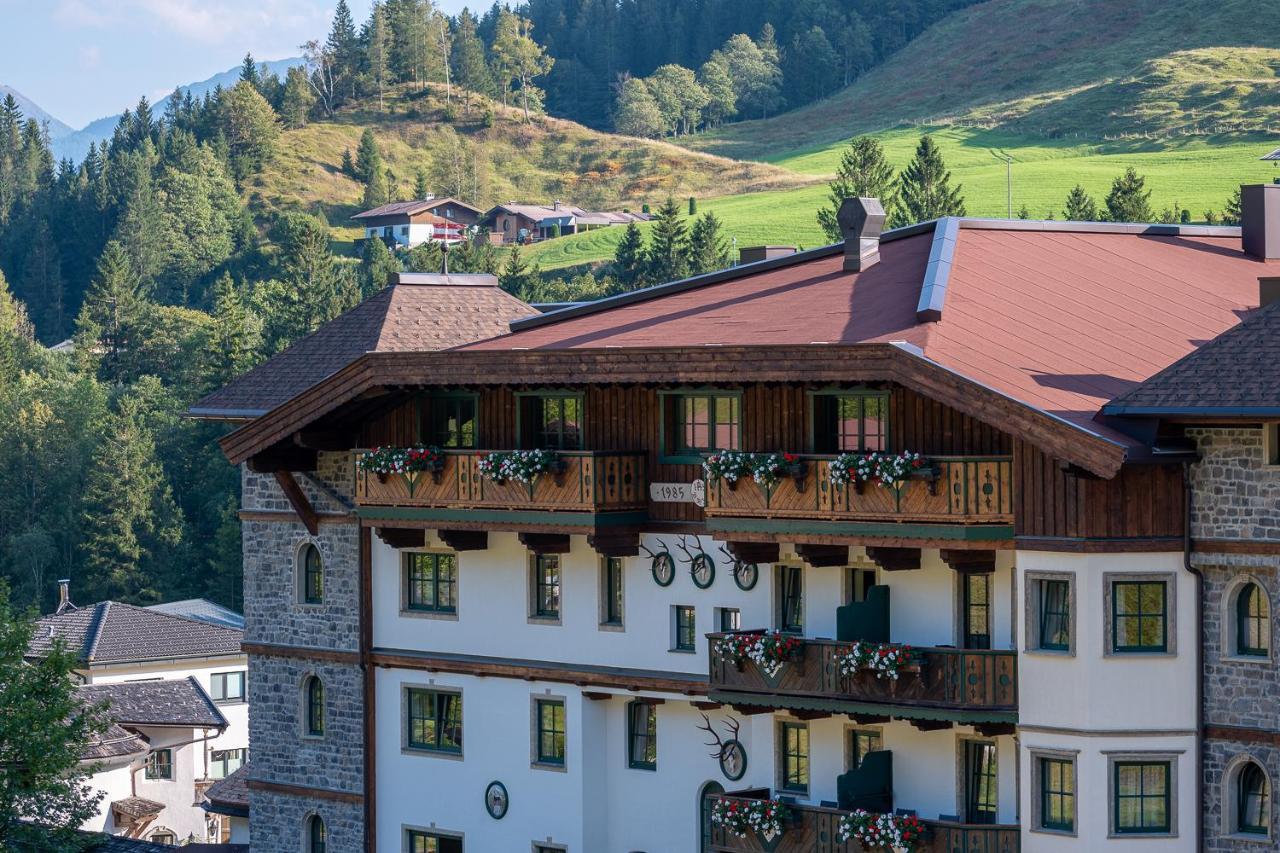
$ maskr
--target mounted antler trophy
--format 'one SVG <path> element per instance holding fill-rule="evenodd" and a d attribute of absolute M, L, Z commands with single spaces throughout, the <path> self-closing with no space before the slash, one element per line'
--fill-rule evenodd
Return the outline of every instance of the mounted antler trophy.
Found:
<path fill-rule="evenodd" d="M 660 549 L 656 551 L 650 549 L 641 542 L 640 547 L 651 559 L 651 572 L 655 582 L 660 586 L 665 587 L 672 584 L 675 574 L 675 560 L 662 540 L 658 538 L 657 542 Z"/>
<path fill-rule="evenodd" d="M 719 545 L 719 550 L 731 561 L 734 580 L 736 585 L 743 591 L 749 591 L 755 587 L 759 576 L 759 571 L 757 563 L 746 562 L 735 555 L 723 545 Z"/>
<path fill-rule="evenodd" d="M 698 538 L 694 536 L 694 547 L 696 551 L 689 549 L 686 545 L 686 537 L 682 535 L 679 539 L 677 546 L 684 556 L 685 561 L 689 564 L 690 574 L 695 585 L 701 589 L 707 589 L 713 584 L 715 576 L 715 563 L 713 558 L 702 549 Z"/>
<path fill-rule="evenodd" d="M 721 771 L 729 781 L 738 781 L 744 776 L 747 768 L 747 755 L 744 747 L 738 738 L 741 724 L 734 718 L 729 718 L 725 724 L 730 730 L 730 737 L 724 740 L 715 730 L 707 714 L 701 713 L 705 723 L 696 727 L 711 735 L 714 740 L 704 745 L 714 748 L 710 755 L 717 760 Z"/>

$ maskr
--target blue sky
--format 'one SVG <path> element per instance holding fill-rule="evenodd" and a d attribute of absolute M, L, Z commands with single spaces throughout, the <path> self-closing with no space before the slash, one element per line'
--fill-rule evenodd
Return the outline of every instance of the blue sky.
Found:
<path fill-rule="evenodd" d="M 0 53 L 0 81 L 15 88 L 62 121 L 77 129 L 97 118 L 118 113 L 144 95 L 154 99 L 169 93 L 177 85 L 202 80 L 239 63 L 247 49 L 260 61 L 299 55 L 298 44 L 326 35 L 336 0 L 0 0 L 0 20 L 4 20 L 3 49 Z M 372 0 L 347 0 L 358 24 L 367 16 Z M 436 0 L 439 6 L 452 14 L 467 4 L 466 0 Z M 488 7 L 489 1 L 473 2 L 472 7 Z"/>

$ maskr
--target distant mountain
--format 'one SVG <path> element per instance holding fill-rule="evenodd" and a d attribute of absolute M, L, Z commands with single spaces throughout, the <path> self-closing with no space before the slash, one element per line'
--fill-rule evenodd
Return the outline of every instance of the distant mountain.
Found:
<path fill-rule="evenodd" d="M 12 95 L 18 104 L 25 118 L 33 118 L 40 122 L 47 122 L 50 136 L 55 142 L 75 132 L 72 128 L 50 114 L 20 92 L 9 86 L 0 83 L 0 99 L 7 95 Z"/>
<path fill-rule="evenodd" d="M 54 133 L 51 125 L 51 134 L 54 156 L 60 159 L 67 157 L 78 163 L 87 152 L 90 143 L 109 140 L 122 114 L 116 114 L 95 120 L 78 131 L 57 123 L 66 129 L 62 135 Z M 200 81 L 178 87 L 183 93 L 190 91 L 193 97 L 198 98 L 220 86 L 227 88 L 239 81 L 240 65 Z M 265 62 L 268 71 L 283 78 L 289 68 L 303 64 L 303 59 L 298 57 Z M 153 112 L 157 116 L 162 114 L 169 100 L 167 96 L 152 104 Z"/>

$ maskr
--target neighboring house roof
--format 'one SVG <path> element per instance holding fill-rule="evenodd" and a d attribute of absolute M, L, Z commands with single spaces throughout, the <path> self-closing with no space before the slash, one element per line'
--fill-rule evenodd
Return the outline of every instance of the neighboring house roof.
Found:
<path fill-rule="evenodd" d="M 83 685 L 77 688 L 83 701 L 93 704 L 104 702 L 108 705 L 107 713 L 113 722 L 122 726 L 170 726 L 200 728 L 225 728 L 229 723 L 193 675 L 183 679 L 118 682 Z"/>
<path fill-rule="evenodd" d="M 207 599 L 197 598 L 147 606 L 149 610 L 239 630 L 244 629 L 244 619 L 243 615 Z"/>
<path fill-rule="evenodd" d="M 1209 341 L 1136 387 L 1118 396 L 1104 407 L 1104 413 L 1110 415 L 1191 415 L 1280 417 L 1280 300 L 1247 315 L 1241 323 Z"/>
<path fill-rule="evenodd" d="M 137 796 L 130 796 L 110 802 L 111 811 L 116 814 L 122 815 L 132 820 L 160 814 L 165 808 L 164 804 Z"/>
<path fill-rule="evenodd" d="M 351 219 L 376 218 L 394 216 L 410 216 L 428 210 L 435 206 L 435 200 L 431 199 L 389 203 L 354 215 Z"/>
<path fill-rule="evenodd" d="M 171 853 L 175 848 L 142 840 L 87 831 L 77 831 L 77 835 L 84 840 L 84 846 L 75 848 L 86 853 Z M 14 853 L 23 853 L 27 851 L 43 853 L 49 849 L 46 844 L 32 844 L 26 837 L 21 836 L 14 841 Z M 47 832 L 37 824 L 29 821 L 21 821 L 20 825 L 29 833 Z M 218 849 L 232 849 L 231 845 Z"/>
<path fill-rule="evenodd" d="M 948 371 L 1118 444 L 1133 446 L 1135 440 L 1094 420 L 1101 406 L 1229 328 L 1258 303 L 1258 278 L 1268 266 L 1242 253 L 1238 228 L 947 219 L 886 233 L 880 246 L 881 262 L 860 273 L 844 273 L 842 244 L 617 296 L 514 322 L 511 334 L 457 348 L 461 350 L 566 349 L 688 346 L 900 343 Z"/>
<path fill-rule="evenodd" d="M 113 721 L 103 733 L 85 746 L 80 755 L 81 761 L 93 762 L 139 755 L 149 751 L 149 741 L 145 736 L 124 728 Z"/>
<path fill-rule="evenodd" d="M 1279 148 L 1260 158 L 1260 160 L 1267 161 L 1280 161 L 1280 148 Z"/>
<path fill-rule="evenodd" d="M 248 773 L 248 764 L 245 764 L 223 779 L 216 782 L 205 792 L 206 801 L 201 805 L 207 812 L 238 817 L 249 817 L 249 798 L 247 785 Z"/>
<path fill-rule="evenodd" d="M 243 630 L 113 601 L 107 601 L 83 607 L 65 606 L 57 613 L 41 617 L 37 622 L 28 653 L 31 657 L 47 654 L 59 638 L 88 665 L 229 655 L 239 654 Z"/>
<path fill-rule="evenodd" d="M 649 219 L 649 215 L 609 211 L 591 211 L 572 205 L 561 204 L 557 207 L 552 205 L 525 204 L 512 202 L 498 205 L 489 211 L 489 216 L 498 210 L 529 219 L 540 225 L 570 225 L 575 219 L 579 224 L 590 225 L 602 225 L 623 224 L 633 221 L 645 221 Z"/>
<path fill-rule="evenodd" d="M 434 210 L 442 206 L 448 205 L 462 208 L 470 211 L 478 216 L 484 212 L 482 209 L 453 197 L 431 199 L 428 205 L 428 209 Z"/>
<path fill-rule="evenodd" d="M 398 280 L 257 367 L 197 402 L 188 412 L 195 417 L 242 419 L 255 418 L 288 400 L 369 352 L 406 352 L 439 350 L 506 332 L 511 321 L 538 312 L 499 288 L 496 276 L 459 274 L 446 275 L 401 273 Z"/>

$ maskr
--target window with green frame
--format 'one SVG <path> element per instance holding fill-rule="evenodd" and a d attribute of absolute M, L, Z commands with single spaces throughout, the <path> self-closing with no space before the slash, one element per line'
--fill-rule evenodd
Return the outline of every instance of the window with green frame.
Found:
<path fill-rule="evenodd" d="M 1075 767 L 1073 761 L 1063 758 L 1040 757 L 1038 761 L 1040 808 L 1040 828 L 1056 831 L 1074 832 L 1075 800 Z"/>
<path fill-rule="evenodd" d="M 696 644 L 696 622 L 695 607 L 686 605 L 673 605 L 674 615 L 674 650 L 691 652 L 695 650 Z"/>
<path fill-rule="evenodd" d="M 1241 769 L 1237 779 L 1237 811 L 1236 828 L 1239 833 L 1254 835 L 1265 835 L 1269 833 L 1270 814 L 1269 795 L 1269 782 L 1265 771 L 1257 764 L 1251 761 Z"/>
<path fill-rule="evenodd" d="M 1070 585 L 1068 580 L 1038 580 L 1039 604 L 1039 627 L 1038 648 L 1047 650 L 1068 651 L 1070 644 Z"/>
<path fill-rule="evenodd" d="M 968 649 L 989 649 L 991 645 L 990 612 L 990 574 L 982 573 L 969 573 L 961 576 L 963 599 L 962 616 L 963 620 L 962 647 Z"/>
<path fill-rule="evenodd" d="M 317 737 L 323 736 L 325 729 L 325 720 L 324 689 L 322 681 L 317 676 L 311 676 L 307 679 L 306 688 L 306 732 L 308 736 Z"/>
<path fill-rule="evenodd" d="M 881 392 L 823 392 L 812 395 L 814 452 L 824 454 L 851 452 L 882 451 L 888 448 L 888 419 L 889 395 Z"/>
<path fill-rule="evenodd" d="M 520 409 L 521 421 L 521 446 L 526 449 L 551 449 L 567 451 L 582 450 L 583 398 L 577 394 L 548 393 L 522 396 Z"/>
<path fill-rule="evenodd" d="M 319 604 L 324 602 L 324 581 L 322 560 L 318 547 L 310 542 L 303 547 L 303 552 L 301 556 L 303 573 L 302 584 L 303 602 L 307 604 Z"/>
<path fill-rule="evenodd" d="M 425 553 L 411 552 L 405 554 L 405 609 L 412 611 L 452 614 L 457 612 L 456 588 L 457 584 L 457 560 L 455 554 Z"/>
<path fill-rule="evenodd" d="M 790 565 L 780 565 L 776 567 L 777 587 L 777 605 L 778 611 L 776 621 L 779 632 L 801 634 L 804 628 L 803 567 Z"/>
<path fill-rule="evenodd" d="M 849 731 L 848 744 L 849 753 L 848 768 L 855 769 L 861 767 L 862 761 L 868 753 L 881 750 L 883 746 L 881 733 L 875 730 L 867 729 L 854 729 Z"/>
<path fill-rule="evenodd" d="M 629 766 L 634 769 L 656 770 L 657 752 L 656 723 L 656 706 L 650 703 L 641 701 L 632 701 L 628 706 L 628 756 Z"/>
<path fill-rule="evenodd" d="M 145 778 L 149 780 L 171 780 L 173 776 L 173 751 L 169 748 L 152 750 L 147 756 L 145 768 Z"/>
<path fill-rule="evenodd" d="M 1167 761 L 1144 762 L 1136 761 L 1115 761 L 1113 767 L 1113 818 L 1115 834 L 1150 834 L 1169 833 L 1171 826 L 1171 763 Z"/>
<path fill-rule="evenodd" d="M 434 834 L 419 830 L 406 830 L 408 853 L 463 853 L 463 841 L 459 838 Z"/>
<path fill-rule="evenodd" d="M 408 747 L 412 749 L 451 753 L 460 753 L 462 749 L 463 726 L 462 715 L 462 697 L 460 693 L 419 688 L 407 688 L 406 741 Z"/>
<path fill-rule="evenodd" d="M 560 557 L 556 554 L 539 554 L 533 556 L 532 565 L 533 578 L 532 583 L 533 603 L 531 617 L 542 619 L 560 619 Z"/>
<path fill-rule="evenodd" d="M 468 393 L 431 395 L 426 401 L 427 412 L 426 429 L 420 431 L 425 442 L 445 449 L 474 449 L 477 445 L 477 395 Z"/>
<path fill-rule="evenodd" d="M 601 624 L 616 627 L 622 626 L 624 622 L 624 563 L 621 557 L 604 557 L 601 569 Z"/>
<path fill-rule="evenodd" d="M 1156 581 L 1112 581 L 1112 651 L 1117 652 L 1151 653 L 1167 651 L 1167 585 L 1164 580 Z"/>
<path fill-rule="evenodd" d="M 810 768 L 809 729 L 807 724 L 783 721 L 779 725 L 779 741 L 781 748 L 782 766 L 778 789 L 791 793 L 807 794 L 809 788 Z"/>
<path fill-rule="evenodd" d="M 741 396 L 735 393 L 713 392 L 690 392 L 686 393 L 666 395 L 664 399 L 665 437 L 663 450 L 667 457 L 684 458 L 695 462 L 700 455 L 721 450 L 740 450 L 741 414 Z"/>
<path fill-rule="evenodd" d="M 1240 589 L 1236 599 L 1236 654 L 1244 656 L 1267 657 L 1269 650 L 1269 606 L 1265 592 L 1257 583 L 1249 582 Z"/>
<path fill-rule="evenodd" d="M 992 824 L 996 823 L 998 786 L 996 743 L 990 741 L 968 740 L 964 742 L 965 772 L 965 818 L 967 822 L 977 824 Z"/>
<path fill-rule="evenodd" d="M 536 727 L 536 763 L 564 766 L 565 761 L 565 704 L 562 700 L 552 699 L 540 699 L 535 701 Z"/>

